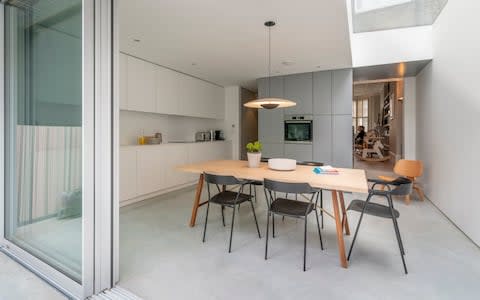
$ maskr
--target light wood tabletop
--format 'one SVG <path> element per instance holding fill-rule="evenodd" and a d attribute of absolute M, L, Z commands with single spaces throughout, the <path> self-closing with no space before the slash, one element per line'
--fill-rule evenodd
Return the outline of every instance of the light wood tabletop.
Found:
<path fill-rule="evenodd" d="M 247 161 L 233 160 L 218 160 L 214 161 L 207 161 L 186 165 L 178 166 L 177 170 L 185 172 L 199 174 L 199 178 L 198 182 L 190 220 L 190 227 L 195 225 L 198 208 L 207 203 L 207 201 L 201 202 L 200 200 L 204 182 L 204 173 L 210 173 L 220 175 L 229 175 L 241 179 L 261 181 L 265 179 L 287 182 L 302 182 L 309 183 L 312 187 L 331 191 L 332 195 L 333 217 L 335 219 L 339 257 L 341 266 L 345 268 L 348 267 L 343 236 L 345 229 L 345 234 L 349 235 L 350 231 L 346 212 L 343 192 L 368 193 L 368 185 L 365 171 L 360 169 L 355 169 L 337 168 L 338 174 L 334 175 L 330 174 L 317 174 L 313 172 L 314 167 L 310 166 L 297 166 L 295 170 L 291 171 L 277 171 L 269 169 L 267 163 L 261 163 L 260 168 L 249 168 Z"/>

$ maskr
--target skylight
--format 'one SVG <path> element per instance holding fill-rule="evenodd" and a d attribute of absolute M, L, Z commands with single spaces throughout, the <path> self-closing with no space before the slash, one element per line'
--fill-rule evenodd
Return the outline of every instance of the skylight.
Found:
<path fill-rule="evenodd" d="M 352 0 L 352 13 L 353 33 L 383 30 L 416 26 L 429 25 L 433 24 L 438 15 L 446 4 L 448 0 Z"/>
<path fill-rule="evenodd" d="M 360 13 L 389 7 L 414 1 L 412 0 L 354 0 L 354 8 L 356 13 Z"/>

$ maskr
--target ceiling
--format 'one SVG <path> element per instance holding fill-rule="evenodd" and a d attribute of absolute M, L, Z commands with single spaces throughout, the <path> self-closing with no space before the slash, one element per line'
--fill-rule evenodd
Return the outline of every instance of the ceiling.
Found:
<path fill-rule="evenodd" d="M 354 68 L 353 71 L 353 78 L 354 82 L 359 82 L 366 81 L 387 79 L 408 77 L 415 76 L 429 63 L 432 61 L 430 60 L 421 60 L 417 61 L 413 61 L 390 64 L 370 66 Z"/>
<path fill-rule="evenodd" d="M 267 76 L 267 31 L 263 24 L 266 20 L 273 20 L 278 23 L 272 30 L 272 75 L 279 75 L 352 67 L 347 14 L 346 2 L 337 0 L 304 0 L 300 1 L 282 0 L 204 0 L 200 1 L 190 0 L 120 0 L 119 10 L 120 20 L 120 50 L 124 52 L 223 86 L 237 85 L 256 90 L 255 79 Z"/>

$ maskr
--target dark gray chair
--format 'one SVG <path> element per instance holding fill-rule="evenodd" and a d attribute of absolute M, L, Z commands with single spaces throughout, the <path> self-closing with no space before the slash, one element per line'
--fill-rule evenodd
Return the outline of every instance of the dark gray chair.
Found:
<path fill-rule="evenodd" d="M 392 196 L 402 196 L 409 195 L 412 191 L 413 183 L 410 179 L 403 177 L 399 177 L 393 181 L 389 182 L 378 179 L 369 179 L 367 180 L 373 184 L 369 191 L 368 197 L 365 201 L 361 200 L 353 200 L 348 207 L 347 210 L 353 210 L 361 213 L 349 252 L 347 260 L 349 260 L 356 240 L 362 219 L 364 214 L 372 215 L 373 216 L 392 219 L 397 240 L 405 273 L 408 274 L 407 268 L 404 256 L 405 256 L 405 252 L 400 233 L 397 219 L 399 218 L 400 214 L 393 206 Z M 389 206 L 370 202 L 370 201 L 373 196 L 377 196 L 384 197 L 388 203 Z M 381 186 L 386 186 L 388 190 L 379 190 L 374 188 L 378 185 Z"/>
<path fill-rule="evenodd" d="M 251 189 L 250 190 L 250 194 L 243 194 L 244 186 L 250 183 L 249 181 L 240 180 L 232 176 L 225 176 L 209 174 L 205 173 L 204 175 L 207 186 L 208 195 L 207 208 L 204 227 L 203 238 L 203 242 L 205 242 L 206 233 L 210 203 L 221 205 L 222 218 L 223 226 L 225 226 L 224 214 L 223 207 L 229 207 L 233 208 L 231 224 L 229 247 L 229 253 L 231 252 L 232 240 L 236 207 L 242 203 L 247 201 L 250 202 L 259 238 L 261 237 L 257 220 L 252 200 Z M 226 186 L 240 185 L 238 192 L 230 191 L 226 190 Z M 218 193 L 212 196 L 210 188 L 212 184 L 216 186 Z M 219 187 L 222 186 L 222 189 Z"/>
<path fill-rule="evenodd" d="M 320 207 L 321 223 L 321 227 L 323 230 L 324 226 L 323 209 L 323 190 L 321 189 L 316 189 L 319 191 L 320 197 Z M 311 161 L 297 161 L 297 165 L 311 166 L 314 167 L 324 166 L 324 163 Z"/>
<path fill-rule="evenodd" d="M 267 218 L 266 240 L 265 253 L 265 261 L 268 257 L 268 247 L 269 225 L 270 215 L 272 218 L 272 236 L 275 237 L 275 223 L 274 216 L 279 215 L 296 218 L 304 218 L 304 249 L 303 270 L 306 271 L 306 255 L 307 233 L 307 218 L 310 213 L 314 212 L 316 217 L 321 249 L 323 250 L 323 243 L 320 228 L 319 220 L 317 212 L 317 205 L 319 198 L 319 192 L 306 183 L 291 183 L 281 182 L 265 179 L 264 182 L 264 188 L 268 211 Z M 287 198 L 277 197 L 277 193 L 294 194 L 294 195 L 303 194 L 310 194 L 311 196 L 309 202 L 305 202 Z"/>

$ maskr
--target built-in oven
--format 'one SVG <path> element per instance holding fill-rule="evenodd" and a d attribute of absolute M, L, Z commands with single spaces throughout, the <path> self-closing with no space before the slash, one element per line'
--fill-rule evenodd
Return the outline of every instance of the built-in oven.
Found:
<path fill-rule="evenodd" d="M 287 143 L 312 143 L 313 137 L 313 115 L 286 115 L 284 119 L 284 141 Z"/>

